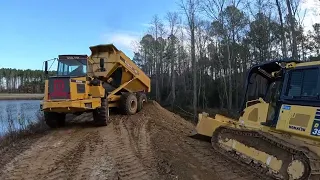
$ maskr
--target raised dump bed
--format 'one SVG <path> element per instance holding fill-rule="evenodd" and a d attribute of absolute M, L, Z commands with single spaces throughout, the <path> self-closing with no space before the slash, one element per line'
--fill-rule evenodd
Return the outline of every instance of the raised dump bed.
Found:
<path fill-rule="evenodd" d="M 113 95 L 118 95 L 122 92 L 150 92 L 150 79 L 134 62 L 121 51 L 111 44 L 105 45 L 90 46 L 91 54 L 89 59 L 93 65 L 89 66 L 88 73 L 89 76 L 96 77 L 104 82 L 109 82 L 105 86 L 108 92 L 108 97 L 109 101 L 116 101 L 118 97 Z M 99 63 L 101 62 L 105 63 L 103 65 Z"/>

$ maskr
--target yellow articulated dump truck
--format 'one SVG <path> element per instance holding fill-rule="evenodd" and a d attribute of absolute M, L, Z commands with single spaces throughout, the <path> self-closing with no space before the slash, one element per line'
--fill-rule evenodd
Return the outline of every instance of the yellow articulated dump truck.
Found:
<path fill-rule="evenodd" d="M 244 101 L 242 109 L 238 119 L 233 119 L 217 114 L 214 118 L 210 117 L 205 113 L 199 114 L 198 124 L 192 137 L 197 138 L 205 138 L 210 139 L 213 149 L 238 163 L 247 167 L 261 175 L 260 179 L 268 178 L 277 179 L 284 179 L 305 180 L 309 179 L 316 180 L 320 180 L 320 61 L 306 62 L 279 60 L 258 65 L 251 68 L 248 74 Z"/>
<path fill-rule="evenodd" d="M 57 128 L 65 125 L 66 114 L 70 113 L 75 114 L 80 114 L 84 112 L 92 112 L 94 121 L 97 126 L 107 126 L 110 107 L 119 108 L 124 114 L 131 115 L 139 111 L 143 108 L 143 104 L 147 101 L 146 93 L 150 92 L 150 78 L 129 58 L 121 51 L 111 44 L 99 45 L 90 47 L 91 52 L 91 56 L 83 55 L 59 55 L 57 71 L 55 76 L 48 77 L 45 83 L 45 87 L 44 98 L 40 105 L 45 117 L 46 124 L 52 128 Z M 48 61 L 45 61 L 45 73 L 48 74 Z"/>

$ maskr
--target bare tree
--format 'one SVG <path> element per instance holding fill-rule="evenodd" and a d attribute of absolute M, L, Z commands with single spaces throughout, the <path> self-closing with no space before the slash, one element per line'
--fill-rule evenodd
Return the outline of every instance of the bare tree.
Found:
<path fill-rule="evenodd" d="M 154 88 L 150 94 L 151 98 L 158 96 L 164 106 L 173 105 L 193 112 L 192 116 L 196 121 L 197 109 L 201 107 L 228 108 L 231 112 L 240 106 L 240 101 L 244 100 L 243 95 L 244 80 L 250 67 L 254 64 L 265 62 L 288 54 L 292 55 L 292 41 L 290 20 L 287 7 L 287 1 L 275 0 L 226 0 L 179 0 L 182 17 L 186 24 L 178 24 L 177 19 L 177 13 L 168 13 L 165 20 L 168 25 L 165 35 L 160 19 L 152 20 L 152 31 L 144 36 L 140 42 L 141 43 L 139 62 L 143 62 L 142 67 L 150 74 Z M 305 52 L 302 57 L 305 61 L 318 59 L 320 42 L 319 34 L 320 24 L 314 25 L 314 30 L 306 34 L 302 23 L 303 17 L 298 8 L 300 0 L 289 0 L 293 19 L 297 42 L 297 56 Z M 263 89 L 264 85 L 260 82 L 258 88 Z M 207 16 L 202 18 L 200 10 Z M 163 83 L 165 79 L 171 83 Z M 167 96 L 165 100 L 160 98 Z M 253 94 L 258 96 L 258 92 Z"/>
<path fill-rule="evenodd" d="M 282 49 L 282 53 L 284 57 L 287 57 L 287 46 L 285 34 L 283 19 L 282 12 L 283 14 L 279 0 L 276 0 L 276 5 L 278 10 L 280 25 L 281 31 L 280 29 L 281 33 Z"/>
<path fill-rule="evenodd" d="M 155 15 L 152 20 L 152 24 L 151 31 L 153 35 L 155 38 L 155 42 L 153 46 L 153 49 L 154 53 L 153 53 L 155 61 L 154 60 L 156 72 L 156 101 L 161 102 L 160 95 L 160 85 L 159 81 L 160 75 L 160 62 L 162 57 L 161 56 L 160 49 L 160 44 L 158 41 L 164 34 L 164 26 L 162 22 L 158 16 L 156 15 Z"/>
<path fill-rule="evenodd" d="M 195 51 L 195 25 L 196 15 L 200 7 L 199 0 L 181 0 L 180 5 L 180 6 L 184 12 L 187 18 L 188 26 L 190 31 L 191 37 L 191 42 L 190 40 L 191 46 L 191 58 L 193 74 L 193 101 L 194 117 L 194 121 L 197 121 L 197 86 L 196 79 L 197 81 L 196 72 L 197 74 Z"/>
<path fill-rule="evenodd" d="M 297 39 L 295 27 L 295 19 L 293 14 L 293 10 L 292 1 L 290 0 L 286 0 L 287 7 L 288 11 L 289 20 L 290 24 L 290 28 L 292 39 L 292 57 L 296 60 L 298 60 L 297 43 Z"/>
<path fill-rule="evenodd" d="M 217 20 L 219 19 L 219 15 L 223 10 L 227 2 L 226 1 L 228 0 L 203 0 L 201 5 L 201 9 L 209 16 L 209 18 Z"/>
<path fill-rule="evenodd" d="M 175 48 L 176 34 L 178 30 L 181 20 L 177 12 L 168 12 L 167 15 L 167 19 L 169 23 L 170 33 L 169 37 L 170 41 L 169 52 L 168 52 L 170 59 L 171 69 L 171 85 L 172 101 L 171 99 L 172 108 L 174 107 L 175 97 L 176 99 L 175 92 L 175 61 L 176 57 Z"/>

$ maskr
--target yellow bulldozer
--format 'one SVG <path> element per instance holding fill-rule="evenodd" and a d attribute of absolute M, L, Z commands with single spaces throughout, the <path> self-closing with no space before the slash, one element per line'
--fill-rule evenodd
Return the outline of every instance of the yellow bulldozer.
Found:
<path fill-rule="evenodd" d="M 91 51 L 91 55 L 59 55 L 56 75 L 49 77 L 45 81 L 45 85 L 44 98 L 40 105 L 41 109 L 44 113 L 45 120 L 47 125 L 52 128 L 57 128 L 65 125 L 66 114 L 70 113 L 75 114 L 80 114 L 84 112 L 92 112 L 94 123 L 98 126 L 105 126 L 108 124 L 109 108 L 118 108 L 125 114 L 130 115 L 134 114 L 142 109 L 144 104 L 147 100 L 146 93 L 150 92 L 150 78 L 129 58 L 121 51 L 116 48 L 113 44 L 108 44 L 104 45 L 98 45 L 89 47 Z M 48 74 L 48 61 L 45 61 L 45 74 Z"/>
<path fill-rule="evenodd" d="M 234 119 L 218 114 L 213 118 L 204 112 L 198 115 L 198 123 L 195 130 L 191 136 L 195 138 L 207 139 L 211 141 L 212 146 L 215 151 L 236 162 L 247 167 L 263 177 L 274 179 L 285 179 L 304 180 L 309 179 L 316 180 L 320 180 L 320 80 L 319 75 L 320 61 L 302 62 L 287 60 L 277 60 L 254 66 L 249 71 L 247 77 L 245 94 L 242 109 L 239 114 L 238 119 Z"/>

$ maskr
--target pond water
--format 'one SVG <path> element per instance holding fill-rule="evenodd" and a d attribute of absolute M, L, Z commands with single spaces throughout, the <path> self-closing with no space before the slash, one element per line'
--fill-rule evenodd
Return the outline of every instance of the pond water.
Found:
<path fill-rule="evenodd" d="M 39 113 L 40 105 L 40 100 L 0 100 L 0 135 L 2 135 L 7 132 L 24 128 L 29 124 L 36 121 L 37 119 L 37 114 Z"/>

